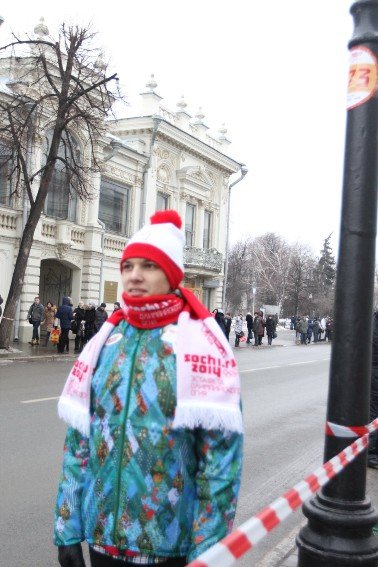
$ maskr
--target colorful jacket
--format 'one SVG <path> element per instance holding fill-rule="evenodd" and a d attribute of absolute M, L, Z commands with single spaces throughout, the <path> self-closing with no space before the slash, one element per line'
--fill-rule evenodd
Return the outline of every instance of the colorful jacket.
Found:
<path fill-rule="evenodd" d="M 63 466 L 56 506 L 55 545 L 67 545 L 86 540 L 91 544 L 114 546 L 147 555 L 194 558 L 225 536 L 231 530 L 240 483 L 242 448 L 242 436 L 218 431 L 190 430 L 175 430 L 171 428 L 176 402 L 176 361 L 172 346 L 172 325 L 169 334 L 163 328 L 140 330 L 123 321 L 113 331 L 101 353 L 92 381 L 91 392 L 91 430 L 89 438 L 83 437 L 76 429 L 68 428 Z"/>

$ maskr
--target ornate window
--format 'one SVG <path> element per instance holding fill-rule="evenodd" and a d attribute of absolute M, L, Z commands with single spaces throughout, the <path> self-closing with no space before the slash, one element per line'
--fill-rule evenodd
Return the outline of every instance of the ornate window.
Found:
<path fill-rule="evenodd" d="M 211 240 L 212 218 L 212 213 L 208 211 L 204 210 L 204 220 L 203 241 L 203 248 L 208 250 L 211 246 Z"/>
<path fill-rule="evenodd" d="M 169 195 L 166 194 L 161 192 L 158 192 L 157 195 L 157 200 L 156 209 L 159 210 L 167 210 L 169 207 Z"/>
<path fill-rule="evenodd" d="M 123 235 L 127 235 L 127 231 L 129 215 L 130 187 L 121 184 L 110 180 L 101 179 L 99 210 L 99 219 L 105 223 L 106 230 L 112 232 Z"/>
<path fill-rule="evenodd" d="M 186 205 L 185 224 L 185 232 L 186 246 L 193 246 L 194 240 L 194 233 L 195 211 L 195 206 L 191 204 L 187 203 Z"/>
<path fill-rule="evenodd" d="M 47 196 L 45 204 L 45 214 L 58 219 L 66 219 L 72 221 L 76 221 L 77 195 L 72 184 L 72 173 L 66 165 L 58 159 L 55 164 L 50 187 Z M 69 148 L 75 148 L 79 157 L 80 153 L 78 144 L 74 137 L 70 137 L 69 141 L 63 138 L 59 147 L 58 156 L 67 161 L 71 161 Z M 46 150 L 45 156 L 47 159 L 47 154 L 51 139 L 51 134 L 47 134 L 45 146 Z"/>

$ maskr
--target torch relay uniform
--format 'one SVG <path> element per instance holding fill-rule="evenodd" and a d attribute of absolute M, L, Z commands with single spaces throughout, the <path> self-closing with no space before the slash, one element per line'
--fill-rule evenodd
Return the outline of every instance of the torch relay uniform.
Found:
<path fill-rule="evenodd" d="M 242 452 L 242 436 L 238 376 L 232 350 L 218 326 L 208 312 L 190 292 L 178 286 L 180 278 L 167 268 L 167 277 L 175 293 L 137 298 L 123 294 L 123 308 L 114 313 L 84 349 L 70 375 L 60 401 L 59 413 L 69 424 L 65 444 L 63 468 L 57 496 L 55 522 L 55 545 L 70 546 L 86 540 L 91 550 L 113 558 L 115 563 L 170 564 L 170 558 L 189 562 L 228 534 L 232 527 L 240 483 Z M 81 421 L 85 411 L 85 386 L 87 367 L 91 367 L 88 389 L 88 423 Z M 130 241 L 121 260 L 137 257 Z M 207 338 L 209 347 L 203 347 L 202 355 L 194 354 Z M 82 404 L 81 411 L 71 410 Z"/>

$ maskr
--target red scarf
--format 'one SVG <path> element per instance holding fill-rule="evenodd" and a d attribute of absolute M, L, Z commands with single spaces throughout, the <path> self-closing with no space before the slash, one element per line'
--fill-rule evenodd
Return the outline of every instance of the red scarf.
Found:
<path fill-rule="evenodd" d="M 149 329 L 166 326 L 177 321 L 179 315 L 183 309 L 184 305 L 184 300 L 176 295 L 172 294 L 166 294 L 143 297 L 133 297 L 123 293 L 122 298 L 124 303 L 123 308 L 123 316 L 130 325 L 142 329 Z"/>

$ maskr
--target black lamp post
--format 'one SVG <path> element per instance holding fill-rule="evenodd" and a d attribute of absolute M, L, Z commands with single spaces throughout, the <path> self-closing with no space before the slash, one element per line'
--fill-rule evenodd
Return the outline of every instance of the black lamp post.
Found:
<path fill-rule="evenodd" d="M 377 96 L 378 72 L 378 0 L 360 0 L 353 3 L 350 11 L 354 19 L 354 33 L 349 45 L 351 57 L 347 120 L 340 242 L 336 284 L 334 339 L 332 343 L 332 351 L 327 416 L 327 421 L 346 426 L 358 426 L 368 424 L 371 368 L 371 324 L 373 312 L 373 299 L 377 210 L 378 156 L 378 100 Z M 299 567 L 346 567 L 351 566 L 378 567 L 378 538 L 372 535 L 372 528 L 378 518 L 366 494 L 366 451 L 340 473 L 302 509 L 309 520 L 298 536 Z M 324 457 L 326 462 L 351 443 L 351 438 L 326 436 Z"/>

